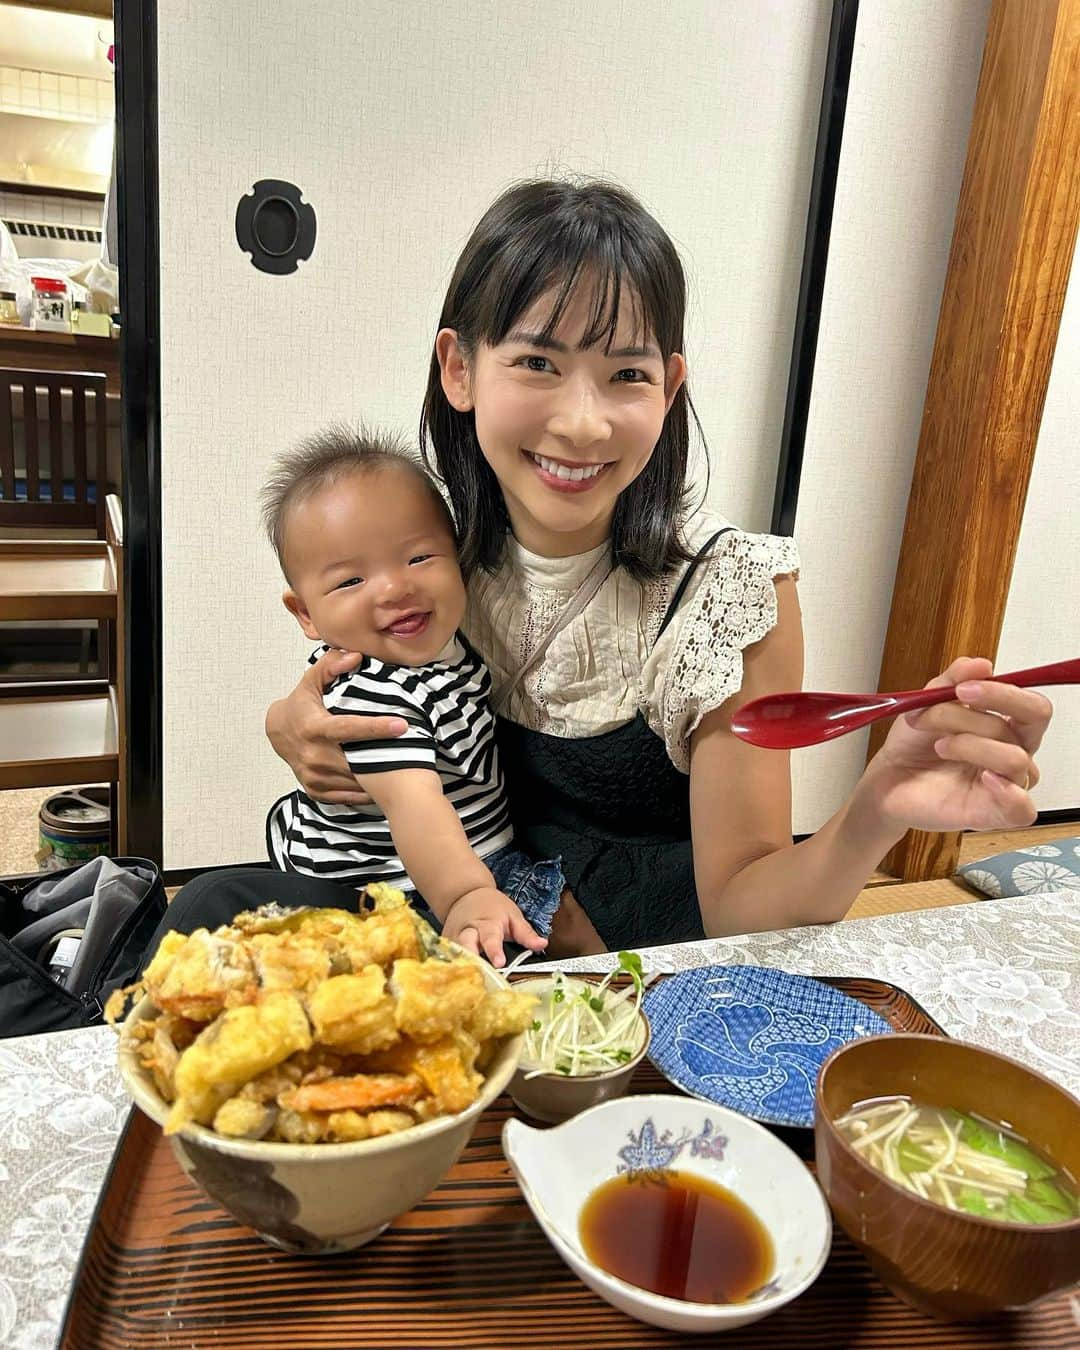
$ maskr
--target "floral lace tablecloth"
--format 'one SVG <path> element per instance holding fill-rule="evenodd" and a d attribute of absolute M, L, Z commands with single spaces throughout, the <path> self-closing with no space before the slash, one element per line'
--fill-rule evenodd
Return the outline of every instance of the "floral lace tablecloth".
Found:
<path fill-rule="evenodd" d="M 1080 1095 L 1080 906 L 1075 895 L 1059 893 L 963 905 L 642 951 L 647 966 L 668 971 L 718 963 L 763 965 L 805 974 L 878 977 L 904 987 L 948 1032 L 1015 1056 Z M 114 1035 L 107 1027 L 0 1042 L 0 1345 L 23 1350 L 42 1350 L 54 1343 L 77 1260 L 128 1104 L 114 1066 Z M 597 957 L 559 963 L 565 969 L 605 969 L 615 958 Z"/>

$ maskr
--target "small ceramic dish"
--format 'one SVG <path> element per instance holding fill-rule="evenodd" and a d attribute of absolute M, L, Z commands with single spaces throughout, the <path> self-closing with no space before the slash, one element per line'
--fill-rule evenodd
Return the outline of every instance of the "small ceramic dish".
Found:
<path fill-rule="evenodd" d="M 819 1275 L 830 1251 L 831 1223 L 827 1206 L 815 1181 L 794 1152 L 764 1128 L 730 1110 L 679 1096 L 633 1096 L 602 1104 L 551 1130 L 535 1129 L 511 1118 L 503 1128 L 503 1149 L 535 1218 L 562 1259 L 591 1289 L 615 1307 L 644 1322 L 683 1332 L 716 1332 L 744 1326 L 767 1316 L 803 1293 Z M 580 1212 L 596 1187 L 621 1173 L 641 1173 L 643 1184 L 661 1182 L 675 1170 L 712 1181 L 728 1189 L 748 1206 L 767 1230 L 776 1256 L 771 1279 L 745 1302 L 728 1304 L 695 1303 L 662 1296 L 615 1277 L 585 1255 L 579 1231 Z"/>
<path fill-rule="evenodd" d="M 551 1072 L 536 1072 L 536 1066 L 522 1058 L 508 1088 L 509 1094 L 516 1105 L 529 1116 L 548 1123 L 558 1123 L 601 1103 L 623 1096 L 627 1091 L 634 1072 L 647 1053 L 651 1042 L 651 1028 L 645 1013 L 639 1010 L 634 1050 L 626 1063 L 605 1072 L 574 1076 Z M 514 988 L 541 995 L 551 988 L 552 980 L 548 978 L 514 981 Z"/>
<path fill-rule="evenodd" d="M 814 1090 L 818 1072 L 828 1056 L 850 1040 L 892 1032 L 890 1025 L 873 1010 L 822 981 L 773 969 L 741 966 L 712 966 L 670 976 L 646 992 L 644 1005 L 652 1025 L 651 1060 L 668 1080 L 688 1094 L 725 1106 L 765 1123 L 811 1129 L 814 1123 Z"/>
<path fill-rule="evenodd" d="M 1080 1281 L 1080 1219 L 1038 1226 L 998 1221 L 951 1209 L 924 1199 L 888 1179 L 847 1142 L 835 1122 L 854 1105 L 873 1098 L 904 1095 L 921 1102 L 1007 1123 L 1075 1177 L 1080 1176 L 1080 1101 L 1045 1077 L 1014 1060 L 980 1047 L 934 1036 L 895 1034 L 850 1043 L 830 1057 L 819 1079 L 816 1127 L 816 1157 L 819 1179 L 839 1224 L 861 1249 L 884 1284 L 921 1311 L 946 1320 L 973 1318 L 1031 1304 Z"/>

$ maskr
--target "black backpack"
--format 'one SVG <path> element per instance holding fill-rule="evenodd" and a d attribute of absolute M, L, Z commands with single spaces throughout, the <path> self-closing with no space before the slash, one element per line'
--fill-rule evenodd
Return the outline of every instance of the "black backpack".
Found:
<path fill-rule="evenodd" d="M 0 1037 L 14 1037 L 83 1027 L 102 1022 L 104 1003 L 111 991 L 135 980 L 142 956 L 167 907 L 161 875 L 155 863 L 145 859 L 126 857 L 108 860 L 99 859 L 60 871 L 0 881 Z M 66 941 L 70 950 L 79 953 L 81 937 L 63 937 L 63 932 L 85 933 L 86 947 L 77 959 L 78 991 L 66 989 L 60 979 L 77 973 L 59 946 Z M 102 900 L 109 878 L 124 893 L 129 909 L 119 917 Z M 50 916 L 41 899 L 61 881 L 67 897 L 63 907 Z M 112 863 L 127 876 L 101 866 Z M 42 960 L 53 960 L 53 975 Z M 74 905 L 69 902 L 80 895 L 86 897 Z M 47 931 L 50 927 L 62 929 L 59 935 Z"/>

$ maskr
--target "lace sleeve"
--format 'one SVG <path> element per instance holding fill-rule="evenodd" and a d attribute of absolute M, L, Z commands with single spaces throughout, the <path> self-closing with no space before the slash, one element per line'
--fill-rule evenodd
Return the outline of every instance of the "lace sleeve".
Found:
<path fill-rule="evenodd" d="M 798 575 L 799 559 L 793 538 L 734 532 L 721 539 L 716 557 L 701 566 L 670 625 L 656 644 L 644 673 L 645 714 L 651 728 L 664 739 L 672 763 L 683 772 L 689 772 L 689 739 L 705 715 L 739 691 L 743 678 L 742 651 L 765 636 L 777 622 L 776 576 Z"/>

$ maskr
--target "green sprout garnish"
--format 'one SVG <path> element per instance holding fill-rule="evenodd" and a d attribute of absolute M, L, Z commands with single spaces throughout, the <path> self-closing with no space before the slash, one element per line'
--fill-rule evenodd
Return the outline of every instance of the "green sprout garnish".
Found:
<path fill-rule="evenodd" d="M 646 982 L 640 956 L 635 952 L 619 952 L 617 964 L 598 984 L 557 971 L 550 978 L 550 987 L 525 1035 L 522 1063 L 528 1075 L 557 1073 L 577 1078 L 607 1072 L 633 1061 L 642 1039 L 641 1005 Z"/>

